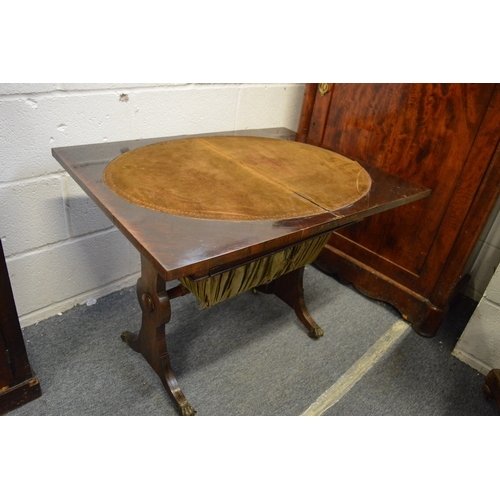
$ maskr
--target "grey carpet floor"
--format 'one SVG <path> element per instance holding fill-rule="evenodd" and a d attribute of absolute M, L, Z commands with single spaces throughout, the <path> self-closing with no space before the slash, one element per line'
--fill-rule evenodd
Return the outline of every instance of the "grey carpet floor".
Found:
<path fill-rule="evenodd" d="M 273 296 L 248 292 L 207 310 L 200 310 L 195 297 L 188 295 L 172 301 L 172 319 L 167 326 L 167 342 L 174 371 L 183 393 L 201 416 L 298 416 L 342 376 L 392 325 L 401 320 L 399 313 L 386 304 L 372 300 L 308 265 L 304 279 L 306 300 L 311 314 L 326 333 L 319 341 L 310 339 L 290 308 Z M 42 397 L 12 412 L 10 416 L 78 415 L 83 416 L 127 415 L 148 416 L 175 416 L 176 412 L 157 377 L 143 358 L 120 340 L 120 333 L 125 330 L 138 331 L 141 315 L 133 287 L 100 298 L 94 306 L 81 305 L 23 330 L 31 366 L 41 382 Z M 426 339 L 409 330 L 343 398 L 327 411 L 324 415 L 497 415 L 496 405 L 483 397 L 481 387 L 484 377 L 452 356 L 451 352 L 476 305 L 472 300 L 460 296 L 435 339 Z"/>

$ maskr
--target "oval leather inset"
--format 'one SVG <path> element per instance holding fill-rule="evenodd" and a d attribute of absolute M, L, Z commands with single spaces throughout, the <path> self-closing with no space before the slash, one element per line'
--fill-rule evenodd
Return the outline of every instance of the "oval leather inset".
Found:
<path fill-rule="evenodd" d="M 106 185 L 121 198 L 142 207 L 171 214 L 202 219 L 229 220 L 280 220 L 311 216 L 340 209 L 353 203 L 367 194 L 371 185 L 370 175 L 356 162 L 325 149 L 301 143 L 276 139 L 249 137 L 210 136 L 161 142 L 132 150 L 116 158 L 104 170 L 103 178 Z"/>

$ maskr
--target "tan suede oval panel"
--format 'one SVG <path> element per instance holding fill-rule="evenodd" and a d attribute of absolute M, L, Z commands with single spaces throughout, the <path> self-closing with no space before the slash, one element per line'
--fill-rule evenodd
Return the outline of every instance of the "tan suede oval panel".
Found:
<path fill-rule="evenodd" d="M 365 195 L 370 189 L 371 181 L 369 174 L 356 162 L 328 150 L 296 142 L 275 139 L 252 137 L 227 137 L 212 136 L 168 141 L 142 147 L 123 154 L 111 162 L 104 170 L 103 178 L 106 185 L 120 197 L 139 206 L 171 214 L 203 219 L 228 220 L 279 220 L 310 216 L 337 210 L 353 203 Z"/>

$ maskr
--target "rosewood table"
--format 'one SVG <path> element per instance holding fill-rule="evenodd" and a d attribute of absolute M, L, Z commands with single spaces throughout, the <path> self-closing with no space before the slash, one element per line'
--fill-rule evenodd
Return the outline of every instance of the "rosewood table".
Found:
<path fill-rule="evenodd" d="M 138 334 L 126 332 L 121 336 L 127 344 L 143 355 L 160 378 L 177 411 L 184 416 L 196 413 L 183 394 L 172 371 L 165 336 L 165 327 L 171 316 L 170 300 L 192 292 L 205 307 L 210 307 L 239 293 L 251 289 L 275 294 L 292 308 L 312 338 L 318 339 L 324 333 L 311 317 L 304 302 L 302 280 L 305 265 L 312 263 L 332 232 L 374 214 L 428 197 L 429 190 L 321 148 L 294 142 L 295 133 L 286 129 L 265 129 L 54 148 L 52 154 L 141 254 L 141 275 L 137 284 L 137 294 L 142 312 L 142 324 Z M 181 283 L 166 289 L 166 283 L 175 280 Z"/>

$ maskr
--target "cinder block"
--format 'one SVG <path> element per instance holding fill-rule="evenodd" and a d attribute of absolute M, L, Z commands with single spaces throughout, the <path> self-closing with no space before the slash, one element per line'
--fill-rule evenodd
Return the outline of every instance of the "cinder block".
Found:
<path fill-rule="evenodd" d="M 492 211 L 490 216 L 481 236 L 484 241 L 492 246 L 500 249 L 500 198 L 496 204 Z"/>
<path fill-rule="evenodd" d="M 485 293 L 485 297 L 490 301 L 500 306 L 500 268 L 497 268 L 490 281 L 486 289 Z M 500 331 L 499 334 L 500 336 Z"/>
<path fill-rule="evenodd" d="M 183 87 L 133 90 L 129 93 L 129 104 L 134 114 L 134 137 L 143 138 L 173 136 L 230 130 L 234 130 L 235 124 L 238 94 L 238 86 L 203 86 L 192 85 Z"/>
<path fill-rule="evenodd" d="M 49 177 L 30 181 L 0 186 L 0 232 L 6 257 L 15 254 L 42 247 L 68 238 L 68 234 L 64 212 L 64 205 L 62 197 L 61 181 L 59 177 Z"/>
<path fill-rule="evenodd" d="M 58 89 L 66 91 L 76 91 L 99 90 L 117 90 L 126 89 L 158 87 L 173 86 L 185 85 L 187 84 L 165 83 L 60 83 L 56 84 Z"/>
<path fill-rule="evenodd" d="M 6 259 L 19 316 L 24 315 L 91 290 L 99 288 L 129 275 L 130 247 L 123 235 L 116 230 L 112 230 L 101 234 L 73 241 L 41 251 L 35 254 L 31 253 L 17 258 Z"/>
<path fill-rule="evenodd" d="M 85 144 L 133 138 L 133 129 L 131 125 L 133 113 L 129 103 L 120 101 L 120 92 L 104 92 L 84 94 L 43 94 L 27 98 L 23 96 L 16 99 L 0 100 L 0 128 L 3 132 L 0 136 L 0 182 L 12 181 L 45 175 L 57 172 L 63 172 L 62 168 L 52 156 L 50 148 L 62 146 Z"/>
<path fill-rule="evenodd" d="M 457 351 L 466 353 L 465 358 L 470 357 L 473 359 L 478 360 L 480 365 L 491 367 L 496 367 L 500 366 L 500 335 L 497 334 L 500 330 L 500 309 L 496 306 L 483 299 L 476 309 L 458 342 L 455 349 Z"/>
<path fill-rule="evenodd" d="M 29 96 L 21 95 L 17 98 L 0 99 L 0 127 L 4 132 L 0 138 L 1 163 L 0 182 L 14 181 L 63 171 L 51 155 L 51 148 L 55 147 L 142 138 L 202 133 L 214 131 L 282 126 L 296 128 L 299 116 L 303 86 L 295 84 L 287 85 L 251 86 L 235 85 L 186 85 L 132 89 L 123 96 L 119 89 L 85 92 L 52 93 Z"/>
<path fill-rule="evenodd" d="M 298 122 L 300 117 L 304 88 L 303 84 L 272 84 L 263 86 L 253 86 L 243 87 L 238 91 L 240 92 L 238 111 L 235 129 L 267 128 L 276 127 L 284 127 L 296 131 L 298 126 Z"/>
<path fill-rule="evenodd" d="M 485 292 L 488 285 L 500 261 L 500 249 L 492 246 L 487 243 L 484 243 L 480 250 L 476 259 L 470 271 L 471 277 L 471 281 L 469 287 L 474 289 L 475 295 L 482 296 Z"/>
<path fill-rule="evenodd" d="M 63 179 L 66 196 L 66 203 L 70 235 L 73 236 L 79 236 L 108 228 L 112 227 L 113 224 L 72 178 L 66 175 Z"/>
<path fill-rule="evenodd" d="M 0 83 L 0 95 L 11 95 L 22 94 L 37 93 L 48 92 L 52 91 L 57 90 L 57 83 Z"/>

